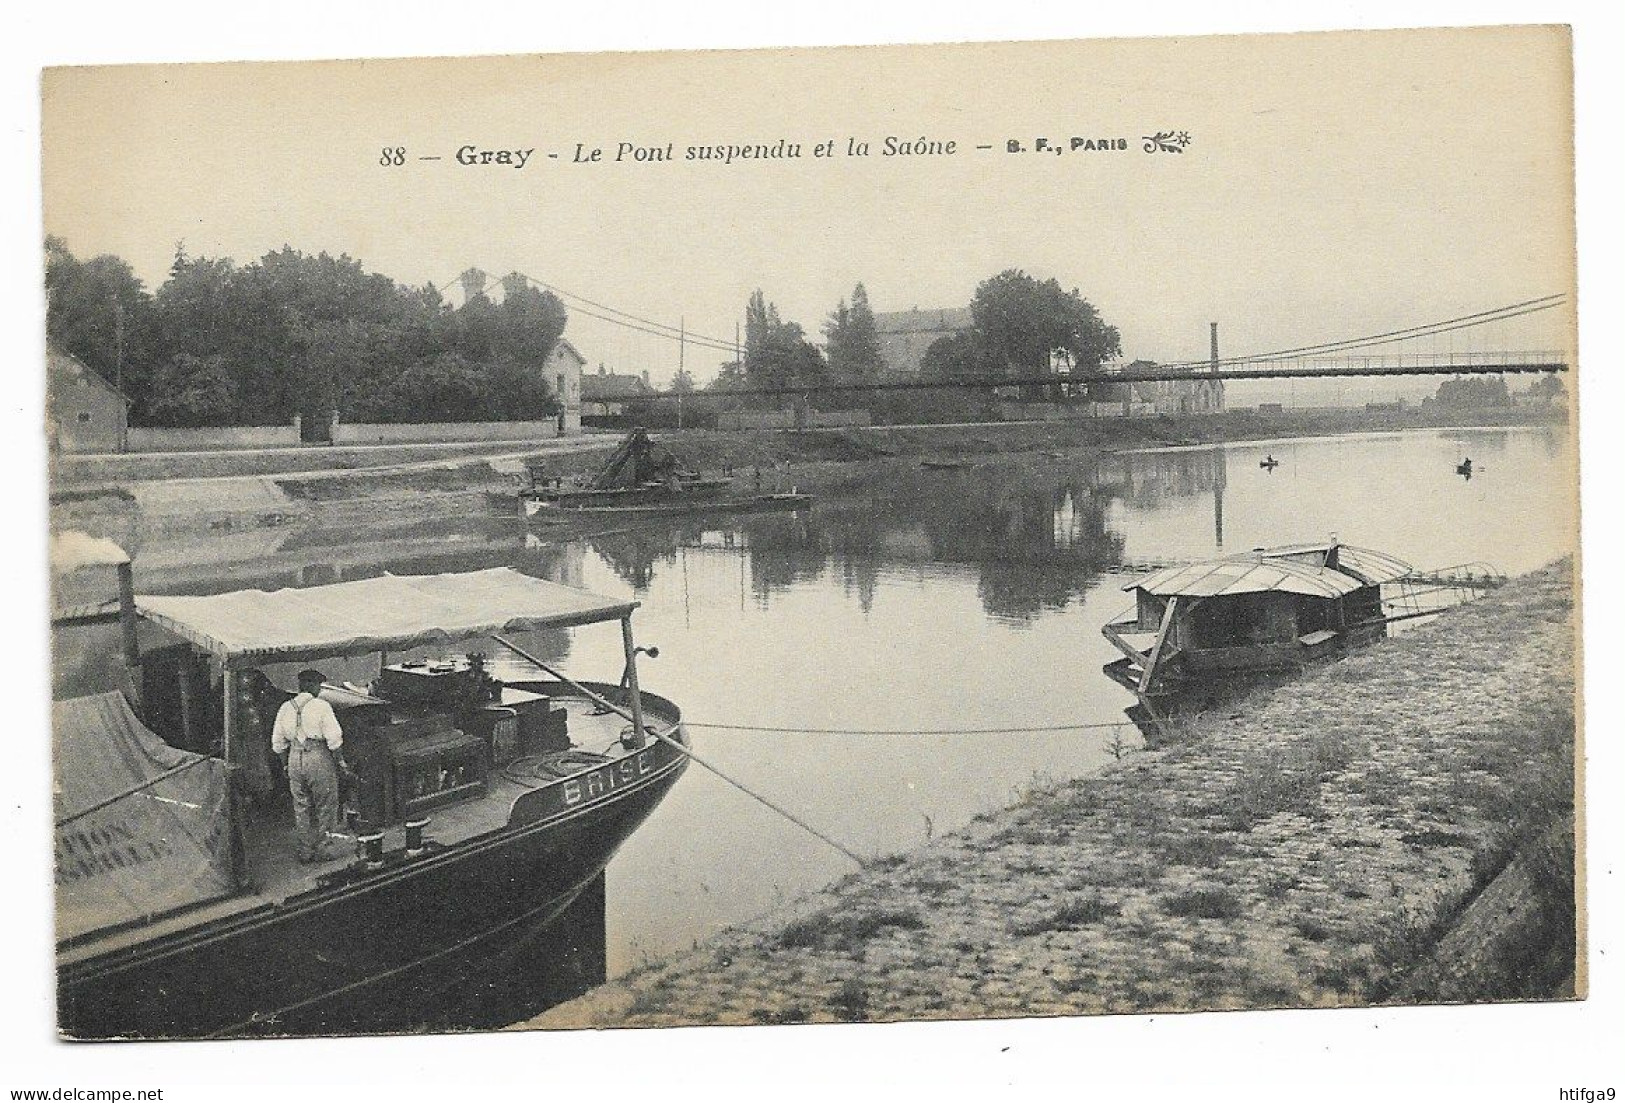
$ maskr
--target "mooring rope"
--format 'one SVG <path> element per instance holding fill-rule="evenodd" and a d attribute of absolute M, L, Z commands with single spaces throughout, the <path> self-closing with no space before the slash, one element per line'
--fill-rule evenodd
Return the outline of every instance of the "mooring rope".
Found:
<path fill-rule="evenodd" d="M 864 858 L 786 809 L 737 780 L 696 754 L 684 744 L 652 726 L 644 724 L 645 732 L 671 747 L 692 761 L 849 858 L 862 868 L 867 864 Z M 631 713 L 568 677 L 500 635 L 492 635 L 494 640 L 533 664 L 539 669 L 573 688 L 601 707 L 635 723 Z"/>
<path fill-rule="evenodd" d="M 695 721 L 684 719 L 684 727 L 781 734 L 880 735 L 917 736 L 950 735 L 1029 734 L 1125 728 L 1133 725 L 1129 720 L 1106 722 L 1007 727 L 914 729 L 848 728 L 833 728 L 798 726 L 791 727 L 751 724 L 737 724 Z"/>

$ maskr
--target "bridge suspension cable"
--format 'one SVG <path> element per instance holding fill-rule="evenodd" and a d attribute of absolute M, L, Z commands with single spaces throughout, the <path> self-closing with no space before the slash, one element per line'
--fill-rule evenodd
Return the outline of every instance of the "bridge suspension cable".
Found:
<path fill-rule="evenodd" d="M 1406 328 L 1311 345 L 1219 359 L 1219 365 L 1228 365 L 1286 359 L 1296 359 L 1326 353 L 1351 351 L 1355 349 L 1419 338 L 1496 323 L 1517 317 L 1553 309 L 1562 305 L 1567 295 L 1556 294 L 1510 304 L 1492 309 Z M 1212 360 L 1193 360 L 1164 365 L 1168 367 L 1202 366 L 1211 364 Z"/>

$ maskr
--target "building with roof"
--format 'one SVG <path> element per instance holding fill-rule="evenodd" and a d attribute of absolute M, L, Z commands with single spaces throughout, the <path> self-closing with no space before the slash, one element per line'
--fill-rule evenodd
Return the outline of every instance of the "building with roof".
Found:
<path fill-rule="evenodd" d="M 935 341 L 969 331 L 973 325 L 970 308 L 955 308 L 920 310 L 916 307 L 907 311 L 877 312 L 874 317 L 882 357 L 887 371 L 902 374 L 917 374 L 921 371 L 924 354 Z"/>
<path fill-rule="evenodd" d="M 582 417 L 606 417 L 619 416 L 628 412 L 630 407 L 638 405 L 637 400 L 656 394 L 646 371 L 639 375 L 609 374 L 601 363 L 596 374 L 582 375 L 580 382 L 580 408 Z"/>
<path fill-rule="evenodd" d="M 48 444 L 51 450 L 72 453 L 108 453 L 126 451 L 128 444 L 128 398 L 75 356 L 48 339 L 46 354 L 47 382 L 46 408 Z"/>
<path fill-rule="evenodd" d="M 568 340 L 561 337 L 555 343 L 546 360 L 543 371 L 559 403 L 558 430 L 563 435 L 580 433 L 581 427 L 582 405 L 582 376 L 586 360 Z"/>
<path fill-rule="evenodd" d="M 1210 373 L 1206 367 L 1187 366 L 1180 369 L 1187 377 L 1182 379 L 1091 384 L 1088 391 L 1091 401 L 1107 403 L 1123 403 L 1126 408 L 1144 408 L 1161 415 L 1202 414 L 1223 412 L 1225 408 L 1224 382 Z M 1158 362 L 1142 359 L 1131 362 L 1122 370 L 1129 372 L 1159 368 Z"/>

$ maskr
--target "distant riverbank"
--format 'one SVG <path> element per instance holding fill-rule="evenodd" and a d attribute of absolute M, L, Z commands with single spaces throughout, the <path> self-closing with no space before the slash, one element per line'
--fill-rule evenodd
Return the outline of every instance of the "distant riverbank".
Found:
<path fill-rule="evenodd" d="M 671 960 L 650 965 L 522 1026 L 556 1027 L 862 1021 L 1571 997 L 1576 991 L 1573 821 L 1575 612 L 1571 564 L 1564 560 L 1397 638 L 1194 722 L 1163 750 L 1130 752 L 1102 775 L 1035 788 L 1016 804 L 908 854 L 878 860 L 831 886 Z"/>
<path fill-rule="evenodd" d="M 428 448 L 405 455 L 376 450 L 314 448 L 247 454 L 59 458 L 52 490 L 53 513 L 60 522 L 91 524 L 113 520 L 159 529 L 264 527 L 312 519 L 365 521 L 369 516 L 449 516 L 491 509 L 489 495 L 514 489 L 527 458 L 541 458 L 554 473 L 567 477 L 595 472 L 619 436 L 600 435 L 527 448 L 521 445 Z M 1516 407 L 1476 410 L 1431 406 L 1427 408 L 1292 410 L 1264 415 L 1247 409 L 1218 415 L 789 431 L 660 431 L 653 435 L 688 465 L 713 473 L 724 470 L 772 489 L 841 487 L 862 479 L 865 460 L 970 462 L 1012 453 L 1106 451 L 1425 428 L 1511 427 L 1562 423 L 1563 411 L 1554 407 Z"/>

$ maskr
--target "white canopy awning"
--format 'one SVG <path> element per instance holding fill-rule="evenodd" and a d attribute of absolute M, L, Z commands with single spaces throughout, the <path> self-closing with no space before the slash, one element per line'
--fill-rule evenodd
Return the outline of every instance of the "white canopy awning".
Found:
<path fill-rule="evenodd" d="M 1216 561 L 1166 569 L 1139 581 L 1131 586 L 1159 596 L 1210 597 L 1278 591 L 1325 598 L 1336 598 L 1360 588 L 1362 584 L 1350 576 L 1325 568 L 1312 567 L 1289 561 L 1239 559 Z"/>
<path fill-rule="evenodd" d="M 620 600 L 529 577 L 508 567 L 475 572 L 419 576 L 385 576 L 315 587 L 270 591 L 248 590 L 208 596 L 136 596 L 139 614 L 233 666 L 249 660 L 264 662 L 399 649 L 502 632 L 586 624 L 622 618 L 638 606 L 635 601 Z"/>
<path fill-rule="evenodd" d="M 1166 568 L 1127 585 L 1123 589 L 1140 589 L 1158 596 L 1209 597 L 1278 591 L 1334 599 L 1367 586 L 1395 580 L 1411 573 L 1411 566 L 1387 554 L 1343 544 L 1336 545 L 1336 568 L 1323 565 L 1334 545 L 1309 544 L 1263 549 L 1243 555 Z"/>

